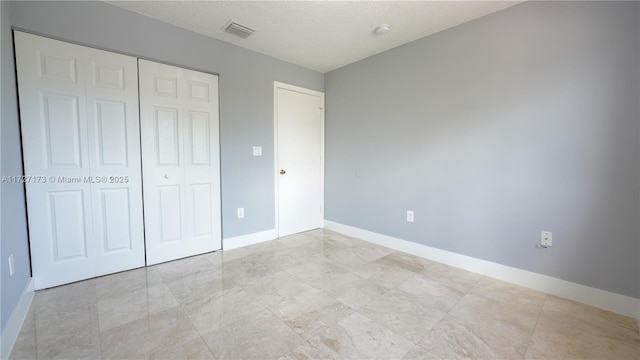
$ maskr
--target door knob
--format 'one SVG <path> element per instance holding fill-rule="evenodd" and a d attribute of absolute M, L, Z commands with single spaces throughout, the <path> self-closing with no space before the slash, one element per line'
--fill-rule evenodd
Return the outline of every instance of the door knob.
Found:
<path fill-rule="evenodd" d="M 286 175 L 286 171 L 283 169 L 281 169 L 280 172 L 280 174 L 284 175 L 285 173 Z"/>
<path fill-rule="evenodd" d="M 165 174 L 164 177 L 166 179 L 168 179 L 169 178 L 168 174 Z"/>

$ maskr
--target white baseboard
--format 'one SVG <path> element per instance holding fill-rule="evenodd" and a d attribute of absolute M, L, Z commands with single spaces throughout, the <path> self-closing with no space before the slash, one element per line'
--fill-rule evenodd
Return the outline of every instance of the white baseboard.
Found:
<path fill-rule="evenodd" d="M 587 286 L 520 269 L 443 250 L 412 242 L 325 220 L 325 228 L 331 230 L 380 245 L 473 272 L 547 293 L 579 302 L 638 319 L 640 315 L 640 299 L 618 294 Z"/>
<path fill-rule="evenodd" d="M 26 286 L 16 307 L 11 315 L 1 336 L 0 345 L 1 350 L 0 353 L 0 359 L 4 360 L 9 358 L 14 345 L 18 337 L 31 305 L 34 295 L 34 285 L 33 278 L 31 278 Z"/>
<path fill-rule="evenodd" d="M 223 239 L 223 250 L 230 250 L 259 243 L 276 239 L 277 237 L 277 233 L 275 229 L 240 236 Z"/>

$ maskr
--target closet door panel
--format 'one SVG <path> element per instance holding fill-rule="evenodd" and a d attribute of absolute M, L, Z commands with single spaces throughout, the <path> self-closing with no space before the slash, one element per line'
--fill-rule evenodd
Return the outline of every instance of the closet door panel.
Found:
<path fill-rule="evenodd" d="M 71 45 L 22 33 L 16 31 L 15 40 L 19 93 L 23 152 L 32 264 L 35 287 L 39 289 L 84 279 L 93 276 L 93 259 L 94 245 L 90 240 L 92 227 L 90 185 L 81 181 L 90 173 L 86 118 L 86 97 L 83 84 L 85 80 L 82 65 L 85 60 L 85 54 L 78 51 Z"/>
<path fill-rule="evenodd" d="M 217 76 L 147 61 L 139 60 L 142 147 L 143 161 L 145 221 L 147 263 L 153 264 L 221 249 L 220 208 L 218 113 L 217 95 L 218 91 Z"/>
<path fill-rule="evenodd" d="M 91 188 L 93 224 L 93 237 L 97 245 L 95 263 L 96 276 L 145 266 L 141 170 L 137 62 L 135 58 L 103 51 L 95 50 L 99 52 L 92 56 L 84 69 L 86 73 L 86 82 L 88 131 L 90 142 L 89 151 L 92 177 Z"/>
<path fill-rule="evenodd" d="M 144 265 L 144 243 L 142 225 L 141 191 L 138 118 L 137 113 L 137 63 L 133 58 L 15 31 L 15 40 L 24 164 L 25 168 L 29 230 L 33 273 L 36 290 L 85 279 L 106 273 Z M 111 183 L 110 176 L 129 175 L 129 183 Z M 110 258 L 107 266 L 102 265 L 104 251 L 119 255 Z M 105 189 L 120 190 L 110 192 Z"/>
<path fill-rule="evenodd" d="M 179 90 L 179 71 L 172 69 L 164 69 L 158 64 L 139 60 L 140 112 L 143 165 L 146 251 L 148 266 L 180 257 L 186 245 L 184 237 L 185 207 L 182 103 L 178 97 L 182 94 Z"/>
<path fill-rule="evenodd" d="M 196 252 L 212 251 L 211 244 L 215 244 L 215 249 L 221 248 L 220 231 L 220 221 L 221 217 L 220 202 L 219 127 L 218 94 L 218 76 L 207 74 L 184 69 L 183 73 L 185 92 L 185 96 L 183 101 L 185 118 L 185 133 L 187 137 L 185 143 L 185 160 L 187 167 L 185 174 L 185 185 L 189 190 L 187 194 L 187 213 L 186 236 L 193 240 L 192 246 Z"/>

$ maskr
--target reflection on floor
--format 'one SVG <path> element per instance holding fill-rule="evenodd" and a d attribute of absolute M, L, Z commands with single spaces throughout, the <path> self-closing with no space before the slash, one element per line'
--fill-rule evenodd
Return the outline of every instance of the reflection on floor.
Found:
<path fill-rule="evenodd" d="M 638 359 L 640 355 L 640 337 L 635 319 L 619 315 L 430 261 L 325 230 L 316 230 L 236 250 L 217 252 L 85 281 L 36 293 L 31 309 L 11 356 L 15 359 L 89 358 L 94 359 L 189 359 L 193 358 L 258 359 L 354 359 L 499 358 L 503 359 L 544 358 Z"/>

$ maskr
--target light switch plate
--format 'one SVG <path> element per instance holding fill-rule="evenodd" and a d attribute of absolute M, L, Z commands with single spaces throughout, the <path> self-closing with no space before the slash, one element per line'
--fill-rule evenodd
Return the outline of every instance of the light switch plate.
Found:
<path fill-rule="evenodd" d="M 253 149 L 253 156 L 262 156 L 262 147 L 260 146 L 254 146 Z"/>

